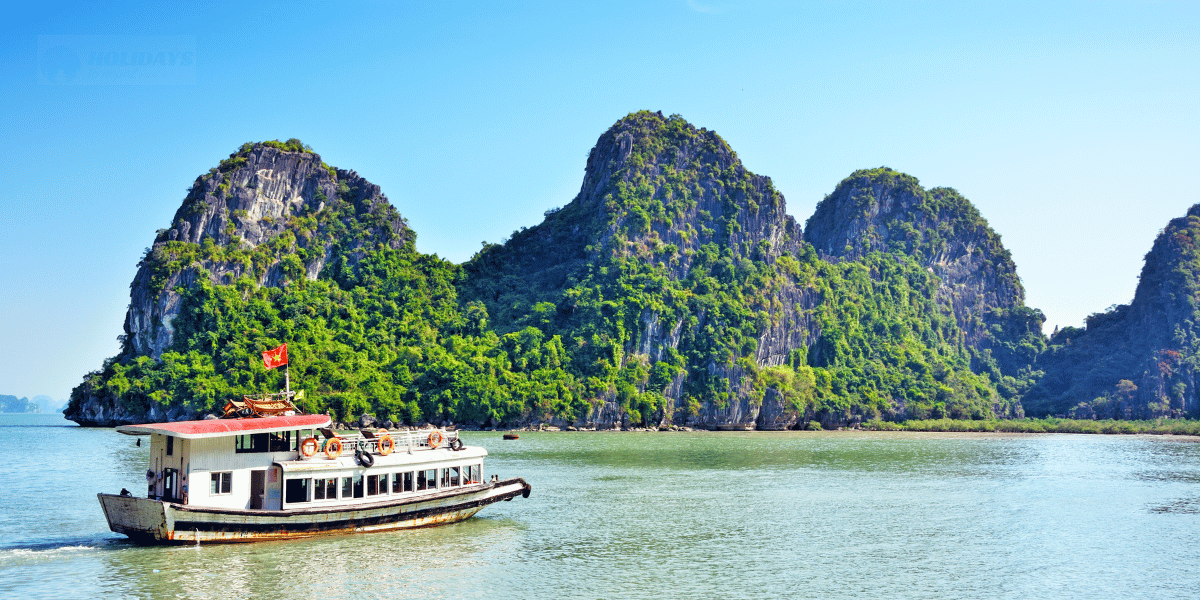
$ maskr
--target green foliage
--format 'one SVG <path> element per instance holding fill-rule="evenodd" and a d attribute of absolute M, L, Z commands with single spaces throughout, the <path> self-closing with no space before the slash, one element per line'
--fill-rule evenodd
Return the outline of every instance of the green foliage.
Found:
<path fill-rule="evenodd" d="M 464 268 L 463 297 L 484 305 L 498 333 L 532 326 L 561 337 L 570 352 L 572 371 L 595 395 L 611 389 L 633 422 L 649 422 L 648 408 L 695 414 L 706 405 L 724 406 L 739 393 L 758 403 L 771 388 L 793 412 L 870 416 L 986 418 L 1018 411 L 1014 400 L 1000 396 L 989 377 L 974 373 L 954 320 L 934 299 L 938 283 L 913 257 L 872 252 L 854 262 L 829 263 L 820 259 L 810 245 L 793 242 L 794 254 L 765 241 L 741 243 L 741 219 L 766 207 L 778 209 L 782 204 L 773 188 L 744 170 L 726 144 L 712 132 L 695 129 L 681 119 L 642 112 L 626 117 L 600 139 L 598 149 L 625 135 L 634 139 L 626 162 L 609 165 L 616 173 L 607 188 L 593 195 L 603 202 L 602 210 L 592 210 L 583 197 L 554 212 L 540 226 L 516 232 L 504 246 L 486 245 Z M 777 297 L 798 287 L 819 301 L 797 309 L 810 321 L 816 341 L 791 351 L 786 366 L 757 369 L 758 340 L 781 314 Z M 680 333 L 671 361 L 648 368 L 630 367 L 650 360 L 640 349 L 649 322 Z M 681 374 L 678 406 L 663 406 L 657 397 L 636 403 L 637 394 L 661 394 Z M 950 190 L 930 195 L 928 211 L 941 212 L 939 203 L 966 202 Z M 889 171 L 876 174 L 919 189 L 914 179 Z M 698 236 L 662 241 L 691 227 L 693 221 L 702 227 Z"/>
<path fill-rule="evenodd" d="M 313 149 L 296 138 L 290 138 L 284 142 L 276 140 L 269 140 L 261 142 L 264 146 L 271 147 L 290 152 L 296 152 L 313 153 Z"/>
<path fill-rule="evenodd" d="M 303 409 L 310 412 L 330 411 L 346 421 L 365 411 L 407 423 L 435 422 L 513 423 L 533 415 L 577 414 L 587 409 L 576 380 L 563 370 L 568 358 L 559 337 L 547 337 L 534 327 L 502 336 L 489 332 L 468 334 L 454 285 L 459 267 L 407 248 L 373 250 L 354 268 L 340 272 L 338 279 L 304 280 L 283 288 L 216 286 L 203 279 L 183 292 L 173 345 L 158 362 L 142 355 L 108 361 L 102 370 L 89 376 L 72 397 L 78 403 L 84 390 L 133 411 L 180 406 L 199 413 L 217 411 L 227 399 L 243 394 L 276 391 L 284 384 L 281 370 L 266 371 L 258 357 L 261 350 L 288 342 L 292 381 L 307 391 Z"/>
<path fill-rule="evenodd" d="M 263 243 L 251 248 L 236 237 L 236 221 L 247 218 L 247 212 L 241 209 L 230 211 L 224 227 L 218 235 L 223 241 L 206 236 L 200 244 L 166 240 L 161 234 L 152 249 L 148 249 L 138 266 L 147 268 L 151 275 L 150 293 L 159 294 L 170 279 L 187 268 L 206 268 L 212 270 L 218 265 L 239 265 L 252 279 L 259 280 L 275 265 L 280 265 L 285 278 L 294 281 L 304 276 L 310 266 L 329 255 L 326 264 L 332 277 L 360 259 L 364 250 L 380 245 L 391 247 L 415 243 L 415 235 L 405 227 L 405 221 L 390 204 L 372 198 L 362 180 L 352 182 L 338 181 L 338 194 L 329 199 L 318 189 L 311 206 L 302 206 L 293 214 L 284 216 L 286 231 Z M 222 163 L 222 170 L 242 165 L 254 144 L 245 144 L 241 150 Z M 312 152 L 310 148 L 293 139 L 286 142 L 262 142 L 262 144 L 290 151 Z M 202 194 L 194 190 L 184 202 L 184 208 L 195 207 L 202 213 L 207 205 Z M 225 178 L 223 171 L 211 176 Z"/>
<path fill-rule="evenodd" d="M 972 432 L 1027 433 L 1127 434 L 1200 435 L 1200 421 L 1184 419 L 1124 420 L 1107 420 L 1047 418 L 1035 419 L 1014 419 L 958 420 L 948 419 L 926 420 L 911 420 L 899 423 L 879 420 L 873 420 L 863 423 L 862 428 L 880 431 Z"/>
<path fill-rule="evenodd" d="M 761 403 L 769 394 L 809 425 L 830 418 L 988 420 L 1020 412 L 1013 398 L 1023 383 L 1010 373 L 1039 352 L 1038 338 L 1025 335 L 1040 315 L 1018 309 L 988 317 L 999 329 L 986 354 L 971 355 L 952 314 L 935 299 L 940 281 L 919 260 L 940 250 L 951 232 L 913 230 L 899 253 L 874 246 L 853 260 L 827 262 L 794 231 L 763 241 L 750 234 L 758 220 L 782 219 L 783 200 L 768 179 L 748 173 L 722 138 L 672 115 L 632 113 L 603 135 L 593 157 L 609 175 L 606 186 L 546 214 L 543 224 L 516 231 L 504 245 L 487 244 L 463 267 L 415 251 L 411 233 L 389 204 L 371 201 L 361 182 L 338 180 L 335 194 L 289 216 L 283 233 L 252 249 L 233 236 L 191 244 L 161 240 L 142 258 L 156 293 L 183 271 L 240 265 L 240 278 L 217 286 L 204 275 L 182 293 L 172 346 L 158 362 L 127 350 L 84 381 L 71 396 L 76 406 L 88 393 L 132 410 L 178 406 L 197 412 L 214 411 L 230 396 L 280 389 L 283 374 L 262 369 L 260 351 L 288 342 L 294 381 L 309 392 L 302 408 L 349 419 L 364 411 L 397 421 L 511 425 L 537 420 L 579 421 L 603 402 L 614 402 L 629 424 L 651 426 L 740 402 Z M 953 227 L 978 227 L 982 220 L 954 190 L 931 190 L 920 209 L 941 216 L 951 208 L 965 220 Z M 803 341 L 767 362 L 769 331 L 791 330 Z M 920 188 L 915 179 L 888 170 L 864 174 L 891 185 Z M 252 145 L 229 158 L 210 177 L 220 177 L 243 162 Z M 273 267 L 283 277 L 280 288 L 257 285 Z M 294 152 L 312 152 L 297 140 L 265 144 Z M 316 281 L 306 278 L 310 265 L 329 254 Z"/>

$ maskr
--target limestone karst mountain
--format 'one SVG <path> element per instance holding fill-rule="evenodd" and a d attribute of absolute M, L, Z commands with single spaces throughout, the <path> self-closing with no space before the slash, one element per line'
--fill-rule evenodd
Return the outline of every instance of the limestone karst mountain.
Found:
<path fill-rule="evenodd" d="M 1062 415 L 1083 418 L 1147 419 L 1161 417 L 1200 417 L 1196 372 L 1200 352 L 1200 262 L 1200 204 L 1192 205 L 1185 216 L 1169 221 L 1147 253 L 1133 301 L 1089 316 L 1083 329 L 1069 327 L 1055 333 L 1049 349 L 1038 358 L 1038 366 L 1046 375 L 1026 396 L 1025 402 L 1032 415 Z"/>
<path fill-rule="evenodd" d="M 89 424 L 189 418 L 213 411 L 232 395 L 278 389 L 281 377 L 258 362 L 257 353 L 286 341 L 295 360 L 291 372 L 309 391 L 302 408 L 350 420 L 367 411 L 382 420 L 484 427 L 542 423 L 580 427 L 687 426 L 741 429 L 836 427 L 867 419 L 1020 416 L 1019 392 L 1028 384 L 1041 314 L 1025 307 L 1015 268 L 996 236 L 966 199 L 947 189 L 922 190 L 914 178 L 885 169 L 857 172 L 837 187 L 802 231 L 769 178 L 750 172 L 720 135 L 672 116 L 642 111 L 621 119 L 601 136 L 589 156 L 579 194 L 568 203 L 459 266 L 415 251 L 414 234 L 378 188 L 352 172 L 331 168 L 299 141 L 248 144 L 195 182 L 168 228 L 160 231 L 133 281 L 124 348 L 74 389 L 67 417 Z"/>
<path fill-rule="evenodd" d="M 175 287 L 191 287 L 202 270 L 212 284 L 235 284 L 240 281 L 273 288 L 300 277 L 314 279 L 333 260 L 356 262 L 366 249 L 379 242 L 398 249 L 413 234 L 379 189 L 352 171 L 336 170 L 323 163 L 320 156 L 298 145 L 272 144 L 248 144 L 206 174 L 196 179 L 168 229 L 160 231 L 140 266 L 131 287 L 131 302 L 124 328 L 133 352 L 158 358 L 173 341 L 172 319 L 178 314 L 180 296 Z"/>
<path fill-rule="evenodd" d="M 661 416 L 661 423 L 734 428 L 778 428 L 802 426 L 817 420 L 829 427 L 867 417 L 1020 415 L 1015 379 L 1001 380 L 1005 395 L 970 370 L 973 352 L 983 372 L 997 369 L 986 334 L 964 335 L 954 318 L 955 296 L 937 290 L 959 290 L 967 281 L 986 298 L 1003 297 L 999 311 L 1026 311 L 1011 260 L 995 282 L 1008 288 L 990 292 L 984 260 L 963 260 L 941 274 L 957 278 L 947 286 L 926 265 L 903 253 L 817 256 L 768 178 L 750 173 L 720 136 L 675 117 L 641 111 L 621 120 L 602 136 L 591 153 L 579 196 L 534 227 L 515 232 L 505 244 L 488 246 L 467 263 L 463 297 L 481 302 L 501 332 L 530 327 L 558 336 L 584 360 L 574 363 L 584 377 L 615 378 L 623 384 L 601 391 L 600 412 Z M 955 236 L 990 235 L 988 250 L 1009 258 L 985 224 L 949 236 L 954 248 L 975 244 Z M 860 195 L 848 193 L 828 199 L 821 206 L 836 214 L 842 201 L 860 202 Z M 1041 314 L 1028 310 L 1024 333 L 1035 332 Z M 994 305 L 974 304 L 995 326 Z M 817 237 L 831 243 L 840 233 L 831 230 Z M 962 211 L 975 211 L 965 199 L 958 198 Z"/>
<path fill-rule="evenodd" d="M 1030 366 L 1046 345 L 1041 329 L 1044 318 L 1040 311 L 1025 306 L 1023 288 L 1010 255 L 988 223 L 969 201 L 952 188 L 923 189 L 915 177 L 884 168 L 857 171 L 838 185 L 819 205 L 806 223 L 805 240 L 814 245 L 821 257 L 833 260 L 859 260 L 874 251 L 908 255 L 938 277 L 937 301 L 952 312 L 962 334 L 961 340 L 972 352 L 974 371 L 989 373 L 1004 395 L 1014 398 L 1031 382 Z"/>
<path fill-rule="evenodd" d="M 296 140 L 246 144 L 193 183 L 168 228 L 160 230 L 141 261 L 132 284 L 121 353 L 74 390 L 65 414 L 80 423 L 103 425 L 195 415 L 196 408 L 165 389 L 149 389 L 169 383 L 138 372 L 131 383 L 119 370 L 130 365 L 160 361 L 169 349 L 185 353 L 196 340 L 177 340 L 178 318 L 198 292 L 213 286 L 240 290 L 244 295 L 255 289 L 279 289 L 301 280 L 315 280 L 323 273 L 330 277 L 357 264 L 369 250 L 379 247 L 399 249 L 416 237 L 378 188 L 352 171 L 338 170 L 323 163 L 321 157 Z M 208 347 L 207 358 L 242 347 L 239 339 L 230 339 L 227 348 Z M 191 332 L 214 337 L 215 331 L 195 331 L 195 318 Z M 188 368 L 175 377 L 196 376 Z M 226 370 L 220 378 L 232 379 Z"/>

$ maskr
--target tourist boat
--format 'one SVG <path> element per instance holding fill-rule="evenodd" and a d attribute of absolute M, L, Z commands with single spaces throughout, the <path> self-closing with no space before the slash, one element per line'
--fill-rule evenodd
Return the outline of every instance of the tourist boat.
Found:
<path fill-rule="evenodd" d="M 253 399 L 247 398 L 248 407 L 232 403 L 225 408 L 232 418 L 120 426 L 117 432 L 150 437 L 147 497 L 138 497 L 123 489 L 120 494 L 101 493 L 97 495 L 111 529 L 143 544 L 241 542 L 434 526 L 468 519 L 490 503 L 530 494 L 531 486 L 522 479 L 484 479 L 485 448 L 464 445 L 457 432 L 435 429 L 409 431 L 363 430 L 348 435 L 332 432 L 329 416 L 296 414 L 291 411 L 271 416 L 253 416 Z"/>

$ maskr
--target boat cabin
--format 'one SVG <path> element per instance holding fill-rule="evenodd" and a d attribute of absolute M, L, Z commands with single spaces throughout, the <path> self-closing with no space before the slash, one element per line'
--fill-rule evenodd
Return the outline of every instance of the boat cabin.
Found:
<path fill-rule="evenodd" d="M 147 475 L 147 498 L 196 507 L 277 511 L 374 503 L 447 492 L 483 483 L 484 448 L 462 446 L 455 431 L 426 430 L 379 433 L 369 431 L 339 436 L 330 430 L 330 418 L 324 415 L 291 415 L 254 418 L 208 420 L 121 426 L 117 430 L 124 434 L 150 436 L 150 454 Z"/>

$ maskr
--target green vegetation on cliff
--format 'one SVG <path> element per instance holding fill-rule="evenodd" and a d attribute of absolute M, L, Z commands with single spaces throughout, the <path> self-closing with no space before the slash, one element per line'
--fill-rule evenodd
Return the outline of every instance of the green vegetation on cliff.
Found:
<path fill-rule="evenodd" d="M 953 420 L 949 419 L 923 420 L 916 419 L 900 422 L 873 420 L 861 424 L 864 429 L 884 431 L 958 432 L 1035 433 L 1114 434 L 1143 434 L 1200 436 L 1200 421 L 1181 419 L 1129 420 L 1102 419 L 1027 418 L 1014 420 L 1000 419 L 972 420 Z"/>
<path fill-rule="evenodd" d="M 169 339 L 130 317 L 145 341 L 126 347 L 74 390 L 67 413 L 78 413 L 87 405 L 113 406 L 127 414 L 197 414 L 215 411 L 230 397 L 282 388 L 282 373 L 263 369 L 258 352 L 288 342 L 293 381 L 308 392 L 301 408 L 311 412 L 333 411 L 345 421 L 365 412 L 408 424 L 428 421 L 483 426 L 549 421 L 583 424 L 741 426 L 766 418 L 775 427 L 831 426 L 867 419 L 987 419 L 1021 415 L 1015 392 L 1030 375 L 1028 337 L 1041 318 L 1010 292 L 1005 302 L 975 303 L 992 311 L 965 325 L 945 292 L 949 275 L 987 292 L 972 274 L 982 271 L 1020 289 L 1006 252 L 990 237 L 988 254 L 967 254 L 952 273 L 934 272 L 927 263 L 961 246 L 963 231 L 994 236 L 968 202 L 949 189 L 921 190 L 915 179 L 886 169 L 852 175 L 877 188 L 883 179 L 923 200 L 924 219 L 958 219 L 948 228 L 907 227 L 899 216 L 887 225 L 897 243 L 866 244 L 854 256 L 824 257 L 807 241 L 768 178 L 748 172 L 724 140 L 677 117 L 639 111 L 621 120 L 602 136 L 590 154 L 581 193 L 564 207 L 547 211 L 544 223 L 515 232 L 503 245 L 488 244 L 462 267 L 415 251 L 413 234 L 373 185 L 327 166 L 299 140 L 245 146 L 195 184 L 169 232 L 163 231 L 141 265 L 149 295 L 160 299 L 139 315 L 173 306 Z M 247 222 L 247 210 L 263 212 L 251 167 L 262 152 L 284 152 L 309 179 L 303 203 L 273 205 L 275 221 Z"/>
<path fill-rule="evenodd" d="M 910 257 L 916 264 L 931 271 L 939 280 L 935 293 L 938 303 L 950 310 L 972 359 L 972 371 L 987 374 L 1002 396 L 1013 401 L 1041 375 L 1031 367 L 1046 345 L 1041 329 L 1044 317 L 1039 310 L 1024 306 L 1024 292 L 1011 256 L 976 207 L 954 189 L 942 187 L 925 190 L 915 177 L 883 167 L 856 171 L 844 180 L 818 206 L 806 225 L 805 238 L 824 256 L 842 260 L 859 260 L 875 251 Z"/>
<path fill-rule="evenodd" d="M 197 286 L 184 290 L 172 347 L 157 361 L 148 356 L 123 356 L 107 361 L 103 369 L 90 375 L 72 394 L 72 404 L 82 403 L 85 394 L 108 398 L 130 412 L 148 412 L 153 406 L 162 414 L 177 406 L 194 413 L 217 412 L 228 398 L 283 388 L 283 372 L 263 368 L 260 351 L 287 342 L 292 380 L 307 391 L 300 407 L 309 412 L 331 411 L 346 420 L 365 412 L 412 424 L 425 421 L 486 422 L 514 421 L 528 415 L 579 411 L 579 400 L 561 366 L 563 350 L 554 340 L 545 340 L 536 332 L 517 332 L 502 336 L 480 329 L 481 324 L 459 309 L 454 283 L 458 268 L 433 256 L 421 255 L 409 245 L 400 249 L 374 249 L 352 269 L 341 264 L 316 281 L 301 279 L 283 288 L 215 285 L 200 277 Z"/>
<path fill-rule="evenodd" d="M 759 403 L 768 388 L 776 390 L 799 415 L 865 416 L 978 418 L 1019 412 L 1014 401 L 1000 398 L 992 381 L 969 370 L 970 357 L 952 316 L 934 301 L 939 281 L 908 256 L 870 252 L 857 261 L 833 263 L 818 258 L 783 211 L 783 200 L 766 179 L 748 173 L 725 143 L 712 132 L 696 129 L 680 119 L 642 112 L 628 116 L 603 135 L 590 159 L 582 195 L 538 226 L 515 233 L 504 246 L 488 245 L 467 264 L 463 297 L 483 302 L 499 332 L 534 326 L 565 341 L 576 373 L 589 383 L 588 391 L 614 396 L 635 421 L 652 413 L 683 411 L 683 420 L 698 415 L 709 402 L 720 407 L 742 394 Z M 793 331 L 804 342 L 763 352 L 759 342 L 768 330 Z M 650 324 L 678 334 L 653 336 Z M 611 166 L 605 178 L 593 172 L 601 166 Z M 772 353 L 780 355 L 774 366 L 764 366 Z"/>

